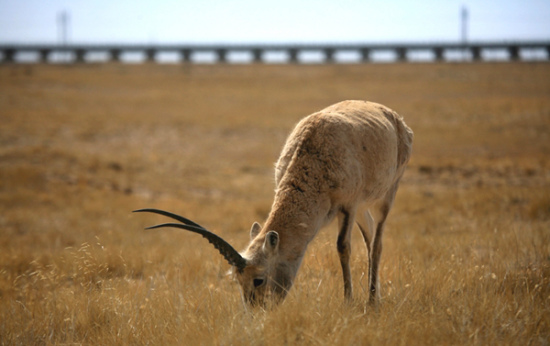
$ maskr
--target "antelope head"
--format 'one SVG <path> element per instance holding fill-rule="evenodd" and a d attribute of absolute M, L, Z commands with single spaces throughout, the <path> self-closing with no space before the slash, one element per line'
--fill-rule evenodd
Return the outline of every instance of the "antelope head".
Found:
<path fill-rule="evenodd" d="M 276 303 L 282 300 L 291 286 L 296 272 L 294 267 L 279 259 L 279 235 L 276 231 L 261 232 L 261 227 L 258 223 L 254 223 L 250 232 L 251 241 L 247 249 L 242 255 L 231 246 L 227 241 L 196 223 L 184 217 L 166 211 L 155 209 L 140 209 L 133 212 L 148 212 L 163 215 L 179 221 L 181 223 L 165 223 L 145 228 L 152 229 L 167 227 L 177 228 L 197 233 L 207 239 L 220 253 L 232 267 L 230 273 L 240 284 L 243 298 L 248 304 L 265 306 L 268 301 Z"/>

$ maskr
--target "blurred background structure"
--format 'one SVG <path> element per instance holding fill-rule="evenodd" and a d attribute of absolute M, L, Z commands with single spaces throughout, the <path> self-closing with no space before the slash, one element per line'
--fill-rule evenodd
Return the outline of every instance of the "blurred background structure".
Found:
<path fill-rule="evenodd" d="M 393 61 L 547 60 L 550 56 L 550 2 L 543 0 L 509 0 L 493 2 L 423 0 L 414 2 L 401 0 L 389 1 L 329 0 L 297 2 L 286 0 L 276 2 L 243 0 L 231 1 L 107 1 L 101 0 L 92 2 L 56 0 L 46 2 L 35 0 L 24 1 L 0 0 L 0 60 L 6 62 L 84 62 L 98 62 L 114 60 L 130 62 L 154 61 L 159 62 L 177 62 L 184 61 L 208 63 L 224 62 L 237 63 L 262 62 L 275 63 L 298 62 L 303 63 Z"/>

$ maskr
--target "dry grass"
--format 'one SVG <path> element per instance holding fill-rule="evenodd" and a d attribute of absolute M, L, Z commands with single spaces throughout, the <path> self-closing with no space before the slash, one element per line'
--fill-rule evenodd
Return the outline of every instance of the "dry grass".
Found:
<path fill-rule="evenodd" d="M 0 344 L 282 344 L 522 344 L 550 344 L 550 64 L 500 64 L 406 64 L 330 66 L 205 66 L 113 65 L 58 66 L 32 65 L 0 66 Z M 273 193 L 272 168 L 289 129 L 303 116 L 342 99 L 367 99 L 385 104 L 402 114 L 415 132 L 414 152 L 388 223 L 381 269 L 382 301 L 377 310 L 366 306 L 365 250 L 358 234 L 354 234 L 353 272 L 356 302 L 346 305 L 343 301 L 343 287 L 335 245 L 336 231 L 334 225 L 321 232 L 308 251 L 296 283 L 286 301 L 276 309 L 248 311 L 241 304 L 238 287 L 224 276 L 228 266 L 202 238 L 173 230 L 146 232 L 141 229 L 163 219 L 154 216 L 132 215 L 129 211 L 142 207 L 157 207 L 186 215 L 218 232 L 241 249 L 247 242 L 250 223 L 263 220 L 269 210 Z"/>

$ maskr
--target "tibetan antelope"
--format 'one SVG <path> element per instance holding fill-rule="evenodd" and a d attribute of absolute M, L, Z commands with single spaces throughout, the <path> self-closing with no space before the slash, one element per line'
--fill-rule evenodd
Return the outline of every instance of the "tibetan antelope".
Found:
<path fill-rule="evenodd" d="M 173 227 L 199 233 L 215 246 L 233 268 L 233 272 L 241 287 L 244 300 L 253 305 L 263 305 L 268 299 L 275 302 L 282 301 L 291 287 L 308 246 L 319 230 L 337 216 L 339 229 L 337 241 L 337 249 L 343 272 L 344 292 L 346 300 L 352 299 L 352 283 L 350 269 L 350 238 L 353 225 L 357 222 L 365 242 L 369 259 L 369 302 L 374 303 L 379 298 L 378 273 L 385 221 L 392 206 L 399 183 L 411 154 L 413 133 L 397 113 L 382 105 L 364 101 L 343 101 L 306 117 L 299 122 L 289 136 L 276 165 L 275 174 L 276 191 L 272 208 L 263 226 L 255 222 L 250 229 L 250 243 L 242 253 L 237 252 L 229 243 L 191 220 L 165 211 L 154 209 L 140 209 L 135 212 L 151 212 L 173 218 L 182 223 L 166 223 L 148 228 Z"/>

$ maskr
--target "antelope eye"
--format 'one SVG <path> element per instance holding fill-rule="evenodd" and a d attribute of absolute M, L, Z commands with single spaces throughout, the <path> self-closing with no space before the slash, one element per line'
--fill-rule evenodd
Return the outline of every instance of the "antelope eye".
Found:
<path fill-rule="evenodd" d="M 265 283 L 265 279 L 261 278 L 257 278 L 253 280 L 253 284 L 255 288 L 257 288 L 261 286 Z"/>

